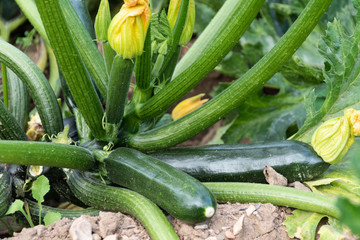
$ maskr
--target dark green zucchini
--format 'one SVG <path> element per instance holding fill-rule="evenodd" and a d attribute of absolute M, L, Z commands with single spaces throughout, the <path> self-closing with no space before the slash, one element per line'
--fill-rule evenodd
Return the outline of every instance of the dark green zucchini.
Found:
<path fill-rule="evenodd" d="M 300 181 L 306 181 L 318 176 L 328 169 L 329 164 L 324 162 L 315 152 L 310 145 L 297 141 L 283 141 L 270 143 L 247 145 L 212 145 L 201 147 L 195 147 L 177 148 L 148 153 L 152 156 L 204 182 L 246 182 L 265 183 L 266 181 L 263 172 L 265 166 L 271 166 L 279 173 L 285 176 L 289 182 Z"/>
<path fill-rule="evenodd" d="M 127 148 L 117 148 L 104 160 L 110 181 L 133 190 L 143 195 L 151 200 L 173 216 L 181 220 L 192 223 L 204 221 L 214 215 L 216 207 L 216 201 L 214 196 L 204 185 L 194 178 L 154 158 L 133 149 Z"/>
<path fill-rule="evenodd" d="M 2 166 L 0 166 L 0 217 L 2 217 L 7 211 L 9 207 L 11 202 L 11 198 L 12 184 L 10 176 L 7 170 Z"/>

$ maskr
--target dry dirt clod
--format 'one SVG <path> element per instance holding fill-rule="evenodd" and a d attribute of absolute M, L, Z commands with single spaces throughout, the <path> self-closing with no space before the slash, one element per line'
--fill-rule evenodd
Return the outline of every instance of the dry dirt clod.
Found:
<path fill-rule="evenodd" d="M 116 234 L 112 235 L 110 235 L 104 238 L 104 240 L 118 240 L 118 235 Z"/>
<path fill-rule="evenodd" d="M 306 186 L 302 183 L 298 181 L 291 183 L 287 186 L 291 187 L 301 190 L 311 192 L 311 190 Z"/>
<path fill-rule="evenodd" d="M 229 230 L 225 232 L 225 237 L 228 239 L 235 239 L 235 235 Z"/>
<path fill-rule="evenodd" d="M 288 184 L 288 182 L 286 178 L 282 175 L 276 172 L 273 168 L 269 166 L 265 166 L 264 171 L 263 170 L 265 177 L 266 181 L 271 185 L 287 186 Z"/>
<path fill-rule="evenodd" d="M 242 229 L 245 215 L 241 215 L 237 222 L 234 224 L 233 229 L 233 233 L 234 235 L 238 235 Z"/>
<path fill-rule="evenodd" d="M 72 224 L 69 230 L 69 233 L 72 240 L 93 240 L 92 233 L 91 223 L 87 220 L 82 217 L 75 219 L 75 220 Z"/>

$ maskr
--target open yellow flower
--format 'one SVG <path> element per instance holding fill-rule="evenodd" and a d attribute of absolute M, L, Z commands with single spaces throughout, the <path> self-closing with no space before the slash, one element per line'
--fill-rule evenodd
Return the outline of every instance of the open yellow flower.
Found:
<path fill-rule="evenodd" d="M 189 3 L 187 15 L 184 28 L 182 34 L 180 38 L 179 44 L 182 45 L 186 44 L 191 38 L 193 34 L 193 30 L 195 22 L 195 4 L 194 0 L 189 0 Z M 175 25 L 178 15 L 180 8 L 181 0 L 170 0 L 168 12 L 168 18 L 170 26 L 173 29 Z"/>
<path fill-rule="evenodd" d="M 343 157 L 347 152 L 349 148 L 355 141 L 352 129 L 347 117 L 346 116 L 342 116 L 337 118 L 331 119 L 323 123 L 313 134 L 311 142 L 312 146 L 319 156 L 321 156 L 325 162 L 332 164 L 338 163 Z"/>
<path fill-rule="evenodd" d="M 209 100 L 207 99 L 200 100 L 206 94 L 199 94 L 193 97 L 189 98 L 188 98 L 179 103 L 173 110 L 172 113 L 172 118 L 174 121 L 178 119 L 195 110 L 200 107 Z"/>
<path fill-rule="evenodd" d="M 142 54 L 147 31 L 150 22 L 151 12 L 149 6 L 149 0 L 124 0 L 124 4 L 117 15 L 113 18 L 108 29 L 108 40 L 110 45 L 118 54 L 124 58 L 128 59 L 133 58 Z"/>

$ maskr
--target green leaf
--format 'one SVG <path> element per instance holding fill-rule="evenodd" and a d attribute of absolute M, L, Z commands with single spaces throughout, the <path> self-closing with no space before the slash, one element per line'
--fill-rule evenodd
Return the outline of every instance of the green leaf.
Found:
<path fill-rule="evenodd" d="M 310 142 L 311 136 L 318 126 L 323 122 L 329 119 L 342 115 L 345 108 L 351 107 L 356 108 L 360 108 L 360 96 L 358 93 L 360 85 L 360 56 L 359 52 L 360 34 L 360 24 L 358 23 L 352 36 L 347 35 L 339 21 L 335 19 L 331 24 L 329 22 L 325 37 L 324 35 L 319 44 L 319 50 L 325 59 L 326 60 L 324 74 L 325 81 L 328 87 L 328 94 L 325 101 L 319 110 L 311 109 L 310 110 L 312 116 L 308 117 L 302 127 L 292 138 L 306 142 Z M 311 99 L 307 101 L 314 101 Z"/>
<path fill-rule="evenodd" d="M 320 228 L 318 232 L 320 236 L 319 239 L 320 240 L 330 240 L 328 239 L 335 240 L 354 239 L 354 238 L 349 230 L 349 229 L 340 224 L 339 221 L 333 218 L 329 218 L 329 222 L 328 220 L 329 225 L 324 225 Z"/>
<path fill-rule="evenodd" d="M 228 122 L 227 129 L 219 129 L 217 135 L 218 139 L 221 130 L 223 133 L 221 138 L 224 143 L 230 144 L 234 144 L 242 142 L 252 142 L 275 141 L 287 139 L 289 133 L 287 132 L 293 128 L 296 130 L 301 126 L 304 120 L 305 110 L 303 99 L 303 95 L 307 93 L 310 89 L 294 85 L 290 83 L 280 74 L 276 74 L 268 83 L 266 88 L 274 93 L 279 92 L 275 95 L 271 94 L 264 94 L 263 90 L 256 91 L 248 101 L 226 118 L 226 122 Z M 223 89 L 224 85 L 218 88 Z"/>
<path fill-rule="evenodd" d="M 172 35 L 172 30 L 169 23 L 164 9 L 160 14 L 153 14 L 150 21 L 151 27 L 151 37 L 153 47 L 152 52 L 158 52 L 159 48 L 164 44 L 170 45 L 172 41 L 173 36 Z"/>
<path fill-rule="evenodd" d="M 288 233 L 289 237 L 293 238 L 295 237 L 300 239 L 311 240 L 315 239 L 317 226 L 322 218 L 326 217 L 326 215 L 305 211 L 299 210 L 295 210 L 294 212 L 293 210 L 293 215 L 287 216 L 286 220 L 282 223 L 284 224 Z"/>
<path fill-rule="evenodd" d="M 6 215 L 12 214 L 18 211 L 22 212 L 23 211 L 24 203 L 22 200 L 16 199 L 11 205 L 6 213 Z"/>
<path fill-rule="evenodd" d="M 46 226 L 48 226 L 57 221 L 61 219 L 61 214 L 57 212 L 48 212 L 45 216 L 43 220 L 44 220 L 45 227 Z"/>
<path fill-rule="evenodd" d="M 32 187 L 32 194 L 33 198 L 37 200 L 40 204 L 41 203 L 44 201 L 44 196 L 49 192 L 50 188 L 49 180 L 43 175 L 42 175 L 33 182 Z"/>

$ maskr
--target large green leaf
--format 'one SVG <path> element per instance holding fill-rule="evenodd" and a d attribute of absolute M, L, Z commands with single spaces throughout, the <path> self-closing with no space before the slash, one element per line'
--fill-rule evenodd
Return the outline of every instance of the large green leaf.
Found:
<path fill-rule="evenodd" d="M 333 22 L 328 24 L 328 28 L 325 36 L 323 36 L 319 44 L 319 51 L 326 60 L 324 73 L 325 81 L 328 87 L 328 93 L 325 102 L 318 111 L 311 103 L 317 98 L 315 94 L 307 96 L 307 107 L 308 116 L 303 126 L 292 138 L 306 142 L 310 142 L 312 134 L 321 123 L 329 119 L 342 115 L 345 108 L 351 107 L 356 108 L 360 108 L 360 96 L 359 92 L 360 84 L 360 56 L 359 52 L 360 34 L 360 24 L 358 23 L 353 34 L 349 36 L 344 29 L 339 21 L 335 19 Z"/>
<path fill-rule="evenodd" d="M 218 130 L 223 132 L 221 138 L 224 143 L 233 144 L 243 142 L 258 142 L 283 140 L 287 138 L 287 130 L 292 128 L 296 129 L 303 124 L 305 113 L 305 107 L 303 101 L 303 96 L 311 89 L 293 85 L 288 82 L 281 74 L 277 74 L 268 82 L 267 87 L 268 91 L 279 92 L 275 95 L 271 94 L 264 94 L 262 90 L 257 91 L 241 108 L 236 110 L 225 120 L 229 123 L 223 128 Z"/>
<path fill-rule="evenodd" d="M 301 239 L 307 240 L 311 240 L 315 239 L 316 234 L 316 230 L 319 223 L 326 215 L 300 210 L 295 210 L 294 212 L 293 210 L 293 215 L 287 216 L 286 220 L 282 223 L 286 226 L 286 230 L 288 233 L 289 237 L 293 238 L 295 237 Z"/>

